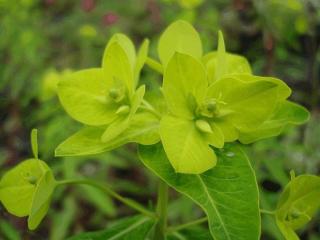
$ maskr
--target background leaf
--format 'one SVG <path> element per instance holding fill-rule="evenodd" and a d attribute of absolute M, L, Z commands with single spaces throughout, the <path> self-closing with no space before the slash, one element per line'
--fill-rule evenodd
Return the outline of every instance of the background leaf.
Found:
<path fill-rule="evenodd" d="M 191 227 L 193 228 L 188 228 L 181 231 L 175 232 L 169 235 L 168 235 L 167 239 L 170 240 L 211 240 L 213 239 L 211 235 L 208 231 L 207 229 L 200 227 Z"/>
<path fill-rule="evenodd" d="M 145 240 L 150 231 L 153 226 L 154 222 L 153 220 L 147 217 L 141 216 L 136 216 L 132 217 L 129 217 L 118 221 L 111 225 L 108 229 L 96 232 L 92 232 L 84 233 L 68 238 L 68 240 L 107 240 L 105 239 L 114 240 Z"/>

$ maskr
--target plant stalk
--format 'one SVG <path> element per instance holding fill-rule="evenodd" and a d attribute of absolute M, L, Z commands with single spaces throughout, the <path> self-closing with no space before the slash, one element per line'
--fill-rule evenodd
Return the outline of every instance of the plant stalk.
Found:
<path fill-rule="evenodd" d="M 142 101 L 142 105 L 140 107 L 148 111 L 153 114 L 158 118 L 161 119 L 162 116 L 161 115 L 150 103 L 143 99 Z"/>
<path fill-rule="evenodd" d="M 271 215 L 275 215 L 275 212 L 273 211 L 262 209 L 260 209 L 260 213 L 265 214 Z"/>
<path fill-rule="evenodd" d="M 146 65 L 147 65 L 152 69 L 161 74 L 163 74 L 163 69 L 161 64 L 155 60 L 149 57 L 147 57 L 146 61 Z"/>
<path fill-rule="evenodd" d="M 156 225 L 155 230 L 154 240 L 165 240 L 166 238 L 167 218 L 168 195 L 168 186 L 164 181 L 160 180 L 158 190 L 157 209 L 158 221 Z"/>

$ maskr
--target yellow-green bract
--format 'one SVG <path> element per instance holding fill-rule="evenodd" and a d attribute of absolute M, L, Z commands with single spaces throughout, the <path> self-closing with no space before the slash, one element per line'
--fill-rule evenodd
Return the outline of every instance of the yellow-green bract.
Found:
<path fill-rule="evenodd" d="M 249 63 L 244 57 L 226 52 L 222 32 L 219 33 L 219 39 L 218 50 L 203 55 L 202 45 L 200 37 L 192 25 L 184 21 L 178 20 L 170 25 L 161 36 L 158 45 L 158 53 L 164 69 L 163 90 L 167 111 L 163 111 L 160 116 L 144 112 L 144 98 L 145 89 L 143 85 L 136 90 L 140 71 L 146 60 L 148 52 L 148 41 L 144 42 L 137 55 L 131 41 L 124 34 L 117 34 L 113 36 L 107 45 L 103 59 L 102 68 L 89 69 L 76 72 L 68 79 L 60 81 L 58 89 L 58 94 L 62 104 L 68 113 L 74 118 L 87 126 L 61 144 L 56 151 L 56 155 L 81 155 L 92 154 L 113 149 L 129 142 L 135 142 L 148 145 L 158 142 L 160 137 L 166 153 L 176 172 L 197 174 L 205 171 L 215 166 L 217 159 L 212 147 L 222 148 L 225 142 L 232 142 L 238 140 L 243 143 L 250 143 L 263 138 L 279 135 L 287 124 L 300 124 L 306 121 L 309 116 L 308 112 L 302 107 L 287 100 L 291 93 L 290 88 L 281 80 L 270 77 L 261 77 L 253 75 Z"/>
<path fill-rule="evenodd" d="M 279 134 L 279 130 L 289 123 L 303 123 L 308 117 L 308 112 L 303 108 L 286 100 L 291 94 L 290 88 L 281 80 L 269 77 L 260 77 L 252 75 L 250 67 L 246 59 L 240 56 L 226 53 L 222 32 L 219 33 L 218 51 L 210 53 L 202 57 L 201 41 L 195 29 L 187 23 L 182 21 L 177 21 L 169 26 L 160 38 L 158 50 L 160 58 L 165 66 L 163 81 L 163 91 L 168 108 L 168 113 L 162 117 L 160 125 L 160 136 L 166 153 L 176 172 L 198 174 L 203 172 L 215 166 L 217 159 L 212 147 L 222 148 L 225 142 L 232 142 L 238 140 L 244 143 L 249 143 L 258 139 Z"/>
<path fill-rule="evenodd" d="M 52 195 L 57 184 L 52 172 L 45 162 L 38 159 L 38 152 L 37 129 L 33 129 L 31 132 L 31 146 L 34 158 L 25 160 L 12 169 L 5 173 L 0 182 L 0 200 L 7 210 L 7 211 L 16 216 L 21 217 L 28 216 L 28 225 L 29 229 L 34 230 L 40 223 L 48 211 Z"/>
<path fill-rule="evenodd" d="M 144 85 L 136 89 L 140 71 L 144 64 L 147 54 L 148 44 L 148 40 L 145 40 L 137 55 L 131 40 L 122 34 L 115 34 L 108 43 L 104 54 L 101 68 L 95 68 L 83 70 L 74 73 L 66 79 L 59 82 L 58 87 L 58 93 L 60 101 L 67 112 L 75 119 L 89 126 L 104 126 L 105 130 L 101 136 L 101 142 L 107 142 L 115 138 L 128 128 L 143 98 L 145 91 Z"/>
<path fill-rule="evenodd" d="M 2 178 L 0 184 L 0 200 L 7 210 L 7 211 L 16 216 L 21 217 L 28 216 L 28 227 L 32 230 L 38 226 L 46 214 L 49 208 L 51 197 L 56 186 L 56 182 L 50 169 L 46 164 L 46 163 L 38 159 L 29 159 L 24 161 L 6 173 Z"/>

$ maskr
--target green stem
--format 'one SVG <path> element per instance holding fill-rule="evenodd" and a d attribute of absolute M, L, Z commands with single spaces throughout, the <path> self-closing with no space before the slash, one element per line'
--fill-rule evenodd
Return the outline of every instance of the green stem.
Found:
<path fill-rule="evenodd" d="M 142 108 L 150 112 L 160 119 L 161 119 L 162 116 L 161 115 L 149 102 L 143 99 L 142 102 L 143 105 L 139 106 Z"/>
<path fill-rule="evenodd" d="M 205 217 L 192 221 L 176 226 L 170 227 L 167 229 L 167 233 L 171 233 L 187 228 L 191 226 L 200 224 L 208 221 L 207 217 Z"/>
<path fill-rule="evenodd" d="M 152 218 L 157 218 L 156 214 L 146 209 L 138 203 L 131 199 L 125 198 L 120 195 L 114 191 L 106 184 L 101 182 L 97 182 L 89 179 L 70 179 L 66 180 L 58 181 L 58 185 L 75 184 L 80 184 L 89 185 L 96 188 L 101 190 L 124 204 L 141 213 Z"/>
<path fill-rule="evenodd" d="M 163 68 L 161 64 L 155 60 L 149 57 L 147 57 L 146 62 L 147 65 L 152 69 L 158 72 L 158 73 L 163 74 Z"/>
<path fill-rule="evenodd" d="M 167 215 L 168 195 L 168 186 L 164 181 L 160 180 L 158 190 L 157 209 L 158 221 L 156 225 L 155 230 L 154 240 L 164 240 L 166 239 L 165 234 L 166 236 L 167 220 Z"/>
<path fill-rule="evenodd" d="M 276 212 L 267 210 L 263 209 L 260 209 L 260 212 L 264 214 L 275 215 L 275 213 Z"/>

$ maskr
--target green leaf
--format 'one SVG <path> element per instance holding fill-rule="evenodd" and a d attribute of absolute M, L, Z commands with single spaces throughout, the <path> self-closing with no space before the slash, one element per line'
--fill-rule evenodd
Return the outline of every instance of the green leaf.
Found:
<path fill-rule="evenodd" d="M 190 120 L 186 120 L 172 116 L 166 115 L 161 119 L 160 126 L 160 134 L 164 149 L 167 155 L 169 160 L 173 167 L 175 172 L 184 173 L 189 173 L 196 174 L 201 173 L 215 166 L 216 162 L 216 156 L 213 150 L 209 146 L 204 134 L 203 134 L 197 129 L 194 121 Z"/>
<path fill-rule="evenodd" d="M 207 86 L 207 82 L 206 78 L 205 71 L 201 63 L 191 56 L 179 53 L 175 53 L 168 64 L 164 74 L 163 85 L 163 91 L 169 110 L 173 115 L 177 116 L 186 117 L 192 119 L 194 114 L 194 108 L 197 103 L 201 103 L 204 99 L 206 91 Z"/>
<path fill-rule="evenodd" d="M 277 85 L 272 82 L 260 80 L 261 81 L 256 81 L 244 82 L 238 79 L 234 76 L 227 76 L 213 83 L 208 90 L 208 98 L 215 98 L 220 102 L 219 111 L 220 117 L 224 117 L 236 127 L 240 130 L 243 130 L 255 128 L 263 123 L 273 112 L 277 102 L 277 98 L 273 97 L 277 94 Z"/>
<path fill-rule="evenodd" d="M 309 119 L 310 115 L 308 111 L 303 107 L 299 105 L 289 101 L 284 101 L 279 103 L 276 109 L 269 119 L 268 119 L 260 126 L 250 131 L 242 132 L 239 137 L 240 142 L 246 144 L 251 143 L 256 141 L 262 139 L 279 135 L 287 125 L 293 124 L 296 125 L 305 123 Z"/>
<path fill-rule="evenodd" d="M 137 90 L 133 96 L 131 103 L 130 110 L 129 114 L 126 116 L 121 116 L 109 125 L 101 137 L 102 142 L 108 142 L 112 141 L 124 131 L 128 128 L 136 112 L 142 101 L 143 97 L 145 93 L 145 86 L 143 85 Z"/>
<path fill-rule="evenodd" d="M 38 140 L 37 129 L 32 129 L 31 134 L 31 144 L 32 150 L 34 157 L 34 158 L 38 159 Z"/>
<path fill-rule="evenodd" d="M 138 83 L 139 77 L 140 72 L 144 65 L 147 59 L 149 47 L 149 40 L 147 39 L 145 39 L 140 47 L 140 48 L 137 55 L 137 59 L 134 71 L 135 80 L 136 84 L 135 85 L 139 84 Z"/>
<path fill-rule="evenodd" d="M 192 25 L 185 21 L 178 20 L 167 27 L 161 36 L 159 40 L 158 47 L 158 51 L 159 57 L 163 65 L 166 66 L 173 55 L 177 52 L 190 55 L 195 58 L 200 59 L 202 55 L 202 47 L 201 40 L 197 32 Z"/>
<path fill-rule="evenodd" d="M 101 141 L 101 137 L 105 129 L 96 127 L 85 127 L 73 135 L 63 142 L 56 148 L 55 152 L 55 156 L 78 156 L 96 154 L 111 150 L 129 142 L 136 142 L 140 144 L 147 145 L 154 144 L 159 141 L 159 121 L 153 114 L 145 112 L 138 112 L 134 117 L 128 129 L 127 129 L 114 140 L 110 142 L 106 143 Z"/>
<path fill-rule="evenodd" d="M 35 229 L 38 225 L 48 210 L 50 198 L 56 185 L 56 181 L 55 181 L 51 171 L 44 161 L 36 159 L 29 159 L 24 161 L 6 173 L 2 178 L 0 184 L 0 198 L 7 211 L 16 216 L 20 217 L 29 216 L 28 225 L 30 229 Z"/>
<path fill-rule="evenodd" d="M 154 224 L 154 220 L 147 217 L 141 216 L 132 216 L 134 217 L 129 217 L 118 221 L 106 229 L 101 231 L 84 233 L 68 238 L 68 240 L 103 240 L 107 239 L 112 240 L 130 240 L 128 239 L 137 240 L 141 240 L 146 239 L 150 231 Z"/>
<path fill-rule="evenodd" d="M 152 171 L 177 191 L 189 197 L 203 209 L 207 215 L 211 234 L 215 240 L 256 240 L 260 239 L 260 224 L 259 201 L 258 190 L 254 172 L 246 156 L 238 146 L 232 145 L 226 146 L 223 151 L 218 151 L 218 162 L 216 166 L 203 174 L 195 175 L 180 174 L 175 172 L 166 156 L 161 144 L 149 146 L 139 146 L 139 155 L 144 164 Z"/>
<path fill-rule="evenodd" d="M 107 46 L 103 57 L 102 68 L 104 72 L 104 81 L 110 84 L 115 82 L 119 82 L 120 86 L 125 86 L 126 90 L 127 90 L 130 97 L 132 96 L 134 89 L 134 71 L 133 73 L 134 65 L 133 66 L 129 59 L 130 55 L 126 50 L 128 49 L 123 48 L 121 44 L 116 41 Z"/>
<path fill-rule="evenodd" d="M 108 124 L 114 120 L 117 116 L 115 113 L 118 107 L 114 102 L 108 99 L 108 89 L 111 87 L 109 83 L 105 81 L 102 69 L 94 68 L 76 72 L 70 75 L 68 79 L 60 81 L 58 85 L 58 94 L 61 104 L 71 117 L 85 124 L 95 126 Z"/>
<path fill-rule="evenodd" d="M 115 33 L 111 38 L 108 43 L 103 56 L 107 55 L 108 54 L 107 51 L 111 51 L 107 49 L 111 46 L 109 45 L 111 45 L 116 42 L 116 43 L 120 45 L 127 55 L 129 61 L 132 68 L 133 69 L 136 63 L 136 54 L 134 45 L 130 39 L 125 35 L 121 33 Z"/>
<path fill-rule="evenodd" d="M 276 213 L 276 220 L 277 224 L 285 238 L 289 240 L 299 239 L 297 235 L 293 231 L 300 229 L 308 223 L 315 214 L 318 209 L 319 211 L 320 205 L 319 199 L 320 197 L 320 177 L 315 176 L 311 175 L 302 175 L 292 179 L 286 187 L 280 197 L 277 208 Z"/>
<path fill-rule="evenodd" d="M 207 54 L 203 57 L 203 61 L 207 71 L 209 84 L 213 83 L 214 81 L 218 80 L 216 74 L 219 68 L 223 67 L 224 71 L 222 72 L 225 74 L 220 74 L 220 78 L 221 78 L 228 74 L 234 74 L 245 73 L 250 74 L 252 73 L 250 65 L 248 61 L 245 57 L 238 55 L 230 53 L 225 52 L 225 65 L 223 66 L 218 65 L 218 53 L 219 52 L 215 51 Z"/>

